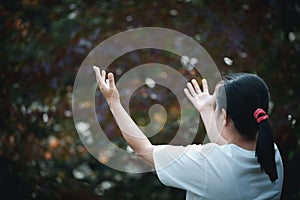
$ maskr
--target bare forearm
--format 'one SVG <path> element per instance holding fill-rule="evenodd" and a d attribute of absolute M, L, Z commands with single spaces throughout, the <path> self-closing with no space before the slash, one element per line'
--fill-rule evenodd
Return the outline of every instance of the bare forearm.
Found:
<path fill-rule="evenodd" d="M 119 127 L 124 138 L 133 150 L 136 153 L 146 158 L 146 160 L 152 163 L 152 152 L 154 147 L 148 139 L 132 119 L 123 107 L 120 102 L 115 102 L 111 104 L 110 109 Z"/>
<path fill-rule="evenodd" d="M 148 139 L 142 132 L 131 118 L 123 107 L 120 102 L 120 98 L 119 93 L 116 87 L 114 79 L 114 75 L 109 72 L 106 79 L 106 71 L 102 70 L 100 74 L 100 69 L 96 66 L 92 66 L 95 72 L 96 78 L 99 88 L 109 104 L 110 109 L 121 131 L 124 138 L 130 146 L 134 151 L 136 153 L 145 159 L 149 164 L 153 166 L 153 158 L 152 154 L 154 147 Z"/>
<path fill-rule="evenodd" d="M 211 142 L 219 144 L 226 144 L 227 142 L 220 134 L 217 127 L 216 121 L 214 116 L 213 101 L 215 101 L 215 95 L 210 95 L 209 92 L 207 83 L 206 79 L 202 79 L 202 82 L 203 90 L 200 89 L 199 85 L 195 79 L 191 80 L 193 81 L 187 83 L 187 88 L 184 89 L 184 91 L 189 100 L 192 102 L 195 107 L 200 113 L 208 136 Z"/>
<path fill-rule="evenodd" d="M 228 142 L 221 136 L 219 131 L 217 127 L 216 121 L 214 118 L 214 113 L 213 109 L 210 109 L 208 108 L 200 112 L 200 114 L 209 138 L 211 142 L 215 143 L 220 145 L 225 144 Z"/>

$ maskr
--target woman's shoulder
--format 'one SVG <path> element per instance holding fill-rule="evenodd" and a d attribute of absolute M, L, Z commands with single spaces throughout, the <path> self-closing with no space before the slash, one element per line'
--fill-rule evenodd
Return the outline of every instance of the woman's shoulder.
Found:
<path fill-rule="evenodd" d="M 229 157 L 227 158 L 233 157 L 237 157 L 235 156 L 242 157 L 251 157 L 249 158 L 255 157 L 255 151 L 248 150 L 238 146 L 234 144 L 228 144 L 220 145 L 213 143 L 206 143 L 208 144 L 198 145 L 193 145 L 193 146 L 190 150 L 197 152 L 198 152 L 203 156 L 208 156 L 212 158 L 218 157 L 222 157 L 224 158 Z"/>
<path fill-rule="evenodd" d="M 191 154 L 195 154 L 202 157 L 202 158 L 206 158 L 207 156 L 212 157 L 221 156 L 221 157 L 229 153 L 230 155 L 231 149 L 232 147 L 229 145 L 219 145 L 215 143 L 207 143 L 205 144 L 193 144 L 188 146 L 188 150 L 187 151 Z"/>

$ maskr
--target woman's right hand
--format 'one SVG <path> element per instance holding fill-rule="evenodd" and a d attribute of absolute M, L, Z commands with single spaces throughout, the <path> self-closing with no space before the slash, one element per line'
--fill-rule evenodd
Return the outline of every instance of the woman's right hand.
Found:
<path fill-rule="evenodd" d="M 107 80 L 106 77 L 106 73 L 103 69 L 100 75 L 100 70 L 97 66 L 93 66 L 94 71 L 96 76 L 97 83 L 99 87 L 100 90 L 106 99 L 110 107 L 114 103 L 119 103 L 120 101 L 119 93 L 116 87 L 114 79 L 114 75 L 112 73 L 108 73 L 107 77 L 109 78 Z"/>
<path fill-rule="evenodd" d="M 187 97 L 192 103 L 196 109 L 200 112 L 201 112 L 207 109 L 214 109 L 215 96 L 209 94 L 208 85 L 206 79 L 202 79 L 203 92 L 200 88 L 198 82 L 194 79 L 190 82 L 192 82 L 192 85 L 189 81 L 187 84 L 187 88 L 184 89 L 184 91 Z"/>

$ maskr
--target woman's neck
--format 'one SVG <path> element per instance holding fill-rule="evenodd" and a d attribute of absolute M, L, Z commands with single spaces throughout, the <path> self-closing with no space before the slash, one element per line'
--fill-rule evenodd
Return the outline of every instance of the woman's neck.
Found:
<path fill-rule="evenodd" d="M 255 151 L 256 147 L 256 139 L 251 139 L 244 137 L 238 133 L 235 129 L 231 129 L 230 132 L 228 129 L 229 135 L 228 133 L 226 134 L 230 137 L 227 138 L 228 143 L 234 144 L 244 149 L 248 150 Z"/>
<path fill-rule="evenodd" d="M 236 141 L 232 141 L 231 143 L 236 145 L 244 149 L 248 150 L 255 151 L 256 147 L 256 141 L 252 140 L 238 140 L 240 141 L 234 140 Z"/>

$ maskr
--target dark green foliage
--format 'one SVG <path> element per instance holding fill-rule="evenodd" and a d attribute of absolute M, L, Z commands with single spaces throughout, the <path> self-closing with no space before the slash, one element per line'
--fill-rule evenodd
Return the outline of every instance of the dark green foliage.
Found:
<path fill-rule="evenodd" d="M 299 171 L 300 167 L 299 150 L 300 138 L 299 119 L 300 109 L 299 102 L 300 26 L 299 22 L 300 4 L 293 1 L 243 1 L 224 1 L 186 0 L 146 1 L 130 0 L 126 1 L 110 0 L 93 1 L 47 0 L 3 1 L 0 6 L 1 59 L 0 74 L 0 128 L 0 183 L 1 199 L 154 199 L 185 199 L 184 191 L 162 186 L 154 173 L 134 175 L 119 172 L 104 166 L 88 153 L 79 139 L 72 119 L 71 98 L 73 84 L 78 69 L 86 55 L 100 42 L 113 35 L 131 28 L 151 26 L 158 26 L 176 30 L 195 38 L 210 54 L 223 74 L 230 72 L 255 72 L 263 78 L 269 86 L 273 105 L 270 120 L 275 139 L 282 153 L 286 171 L 283 199 L 300 199 Z M 161 88 L 145 89 L 137 91 L 130 105 L 131 113 L 134 119 L 143 118 L 147 123 L 147 110 L 152 102 L 150 98 L 140 98 L 141 95 L 153 92 L 172 113 L 170 121 L 163 129 L 166 134 L 176 131 L 177 127 L 171 121 L 180 115 L 177 101 L 169 92 Z M 157 55 L 151 50 L 134 52 L 123 56 L 111 65 L 112 72 L 121 66 L 123 73 L 134 66 L 149 62 L 164 63 L 175 67 L 179 64 L 174 57 L 163 53 Z M 115 129 L 109 129 L 112 140 L 121 146 L 126 145 Z M 87 171 L 87 175 L 81 180 L 74 178 L 74 172 L 79 166 Z M 202 142 L 204 129 L 200 124 L 200 131 L 194 142 Z M 233 59 L 233 65 L 229 66 L 223 62 L 224 56 Z M 110 114 L 103 123 L 115 127 Z M 182 71 L 189 79 L 197 75 L 196 71 L 186 72 Z M 97 105 L 99 111 L 107 111 L 107 107 Z"/>

